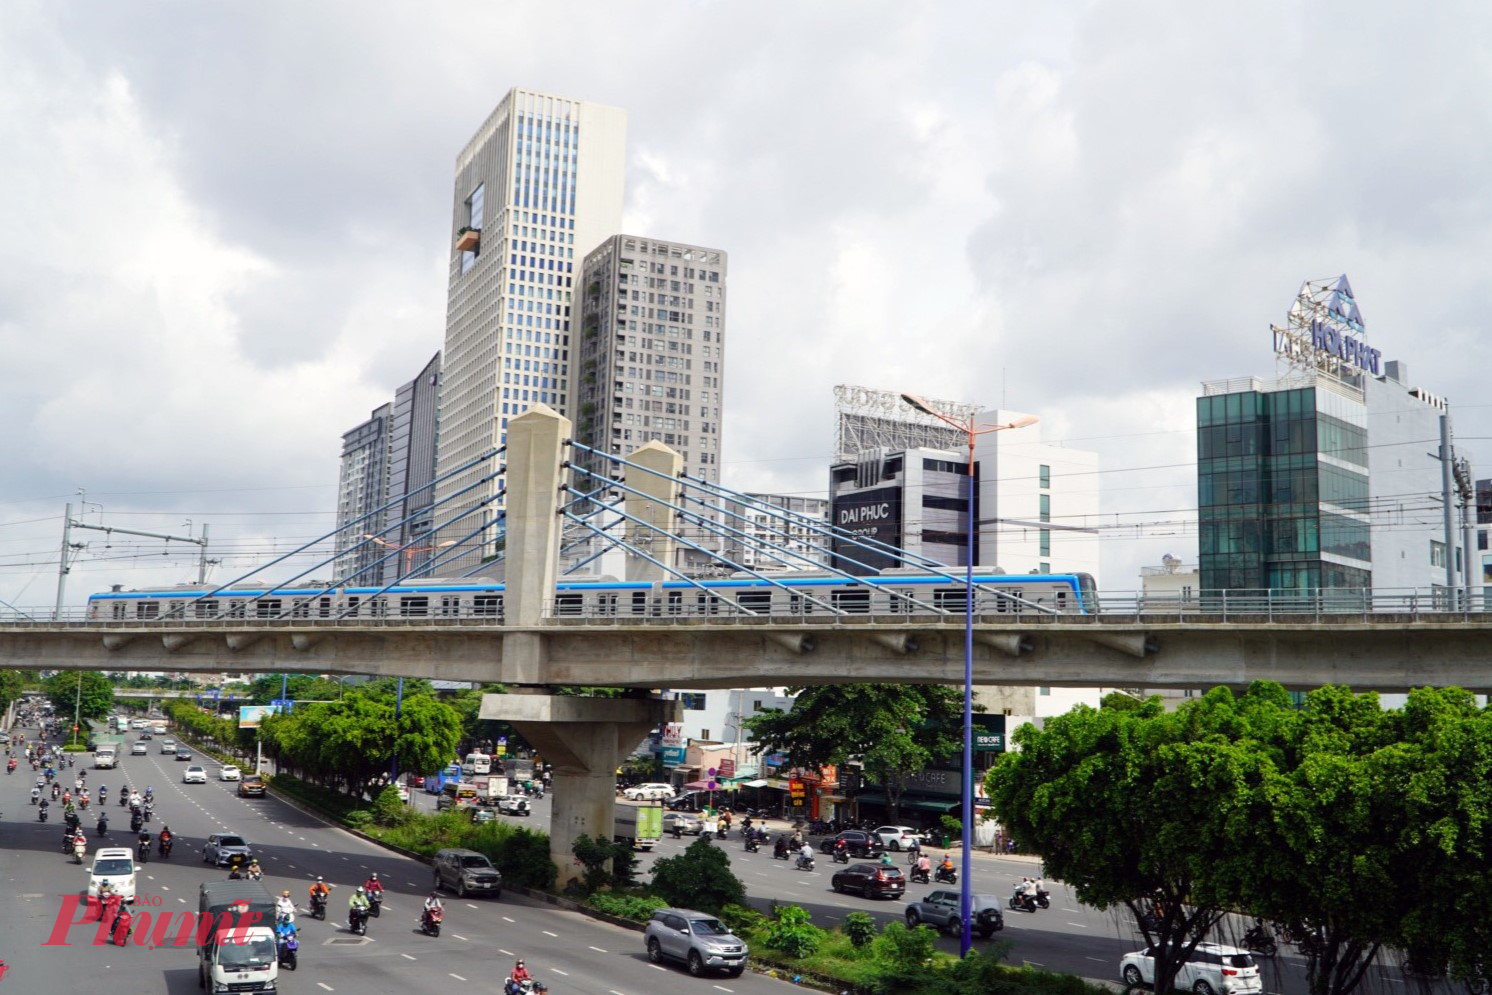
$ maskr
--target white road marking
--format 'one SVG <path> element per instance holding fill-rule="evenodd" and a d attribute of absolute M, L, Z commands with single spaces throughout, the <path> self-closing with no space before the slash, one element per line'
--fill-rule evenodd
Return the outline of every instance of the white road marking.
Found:
<path fill-rule="evenodd" d="M 1074 926 L 1081 928 L 1088 928 L 1087 924 L 1068 921 L 1066 924 Z"/>
<path fill-rule="evenodd" d="M 714 985 L 713 987 L 721 991 L 729 993 L 733 992 L 733 990 L 719 985 Z"/>
<path fill-rule="evenodd" d="M 328 985 L 322 982 L 317 982 L 317 985 L 321 988 L 327 991 L 334 991 L 335 989 Z"/>
<path fill-rule="evenodd" d="M 417 958 L 411 955 L 401 953 L 401 956 L 412 961 L 417 960 Z"/>
<path fill-rule="evenodd" d="M 507 922 L 513 923 L 517 921 L 507 916 L 502 916 L 503 920 Z"/>
<path fill-rule="evenodd" d="M 568 973 L 564 971 L 557 968 L 551 967 L 549 969 L 552 973 L 563 976 L 568 976 Z"/>
<path fill-rule="evenodd" d="M 1106 963 L 1108 962 L 1101 958 L 1091 957 L 1085 957 L 1085 959 L 1101 963 Z"/>
<path fill-rule="evenodd" d="M 657 970 L 664 971 L 665 969 L 664 967 L 657 965 L 650 964 L 649 966 Z"/>
<path fill-rule="evenodd" d="M 498 948 L 499 952 L 505 956 L 515 956 L 512 952 L 502 948 Z"/>
<path fill-rule="evenodd" d="M 480 907 L 475 904 L 470 903 L 466 903 L 467 907 L 472 909 L 476 909 Z"/>
<path fill-rule="evenodd" d="M 603 954 L 609 952 L 601 948 L 592 945 L 588 948 L 596 952 L 603 953 Z"/>
<path fill-rule="evenodd" d="M 449 976 L 459 981 L 465 982 L 467 979 L 459 975 L 450 972 Z"/>

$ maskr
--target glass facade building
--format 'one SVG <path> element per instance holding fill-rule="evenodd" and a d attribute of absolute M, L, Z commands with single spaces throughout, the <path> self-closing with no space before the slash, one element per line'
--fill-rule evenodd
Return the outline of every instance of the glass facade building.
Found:
<path fill-rule="evenodd" d="M 1297 377 L 1269 384 L 1254 380 L 1211 385 L 1197 401 L 1199 543 L 1200 585 L 1203 591 L 1256 591 L 1313 593 L 1322 589 L 1372 588 L 1371 535 L 1366 406 L 1354 388 L 1325 378 Z"/>

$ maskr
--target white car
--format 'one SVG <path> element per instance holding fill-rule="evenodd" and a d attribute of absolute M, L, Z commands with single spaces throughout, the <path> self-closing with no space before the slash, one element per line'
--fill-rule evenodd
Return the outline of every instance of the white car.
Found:
<path fill-rule="evenodd" d="M 237 781 L 241 779 L 241 772 L 238 767 L 231 765 L 226 765 L 220 768 L 219 777 L 219 781 Z"/>
<path fill-rule="evenodd" d="M 528 800 L 520 796 L 510 795 L 498 797 L 496 807 L 499 813 L 507 815 L 515 815 L 520 816 L 532 814 Z"/>
<path fill-rule="evenodd" d="M 169 739 L 165 739 L 161 741 L 159 753 L 164 754 L 174 754 L 177 746 L 174 740 Z"/>
<path fill-rule="evenodd" d="M 672 798 L 675 793 L 672 785 L 664 783 L 645 783 L 625 788 L 623 794 L 627 800 L 667 800 Z"/>
<path fill-rule="evenodd" d="M 1240 948 L 1210 943 L 1199 943 L 1190 959 L 1178 971 L 1175 981 L 1176 990 L 1195 992 L 1199 995 L 1228 995 L 1239 992 L 1248 993 L 1262 992 L 1262 981 L 1256 964 L 1249 952 Z M 1125 955 L 1121 961 L 1120 977 L 1132 988 L 1154 984 L 1154 947 Z"/>
<path fill-rule="evenodd" d="M 401 802 L 408 803 L 410 798 L 409 790 L 406 785 L 401 784 L 397 786 L 398 796 Z"/>
<path fill-rule="evenodd" d="M 100 884 L 106 879 L 114 891 L 121 895 L 124 901 L 133 903 L 136 896 L 135 867 L 132 850 L 125 848 L 102 848 L 97 851 L 91 868 L 87 892 L 89 897 L 98 897 Z"/>
<path fill-rule="evenodd" d="M 892 851 L 899 851 L 909 848 L 912 842 L 918 838 L 918 831 L 909 826 L 887 825 L 875 828 L 871 833 L 879 838 L 883 847 Z"/>
<path fill-rule="evenodd" d="M 203 766 L 193 765 L 186 768 L 183 773 L 182 783 L 206 783 L 207 779 L 207 774 Z"/>

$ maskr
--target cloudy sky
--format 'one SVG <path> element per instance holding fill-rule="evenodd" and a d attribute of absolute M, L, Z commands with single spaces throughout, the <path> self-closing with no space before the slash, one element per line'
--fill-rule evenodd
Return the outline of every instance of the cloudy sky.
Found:
<path fill-rule="evenodd" d="M 629 116 L 626 230 L 727 248 L 732 263 L 723 478 L 737 488 L 821 493 L 832 445 L 833 385 L 858 383 L 1039 413 L 1044 438 L 1102 454 L 1104 587 L 1133 590 L 1139 565 L 1195 556 L 1194 399 L 1203 380 L 1277 373 L 1269 336 L 1304 279 L 1350 274 L 1373 344 L 1454 405 L 1459 451 L 1492 476 L 1492 408 L 1481 400 L 1486 379 L 1492 130 L 1492 9 L 1483 4 L 1090 2 L 540 3 L 19 3 L 0 11 L 0 459 L 0 599 L 26 607 L 52 603 L 63 506 L 85 489 L 89 523 L 176 534 L 210 524 L 219 580 L 331 526 L 340 438 L 442 346 L 452 171 L 456 152 L 514 84 L 625 107 Z M 194 557 L 180 546 L 86 532 L 67 600 L 106 586 L 191 579 Z"/>

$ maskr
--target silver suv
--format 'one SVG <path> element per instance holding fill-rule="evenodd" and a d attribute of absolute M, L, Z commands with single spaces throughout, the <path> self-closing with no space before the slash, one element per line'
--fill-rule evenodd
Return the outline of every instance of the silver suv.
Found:
<path fill-rule="evenodd" d="M 961 893 L 954 890 L 937 890 L 928 894 L 924 900 L 910 902 L 904 915 L 909 929 L 924 924 L 946 931 L 951 935 L 960 935 L 962 931 L 961 914 Z M 971 896 L 971 931 L 986 939 L 1005 926 L 998 895 L 976 893 Z"/>
<path fill-rule="evenodd" d="M 450 848 L 438 851 L 433 860 L 434 885 L 436 889 L 444 887 L 455 891 L 458 896 L 465 897 L 470 894 L 486 894 L 498 899 L 501 895 L 502 875 L 485 855 L 469 849 Z"/>
<path fill-rule="evenodd" d="M 665 958 L 684 962 L 692 975 L 699 976 L 710 970 L 723 970 L 733 977 L 739 976 L 745 968 L 748 951 L 746 944 L 738 938 L 716 917 L 705 913 L 683 909 L 665 908 L 656 911 L 645 928 L 645 943 L 649 960 L 660 964 Z"/>

